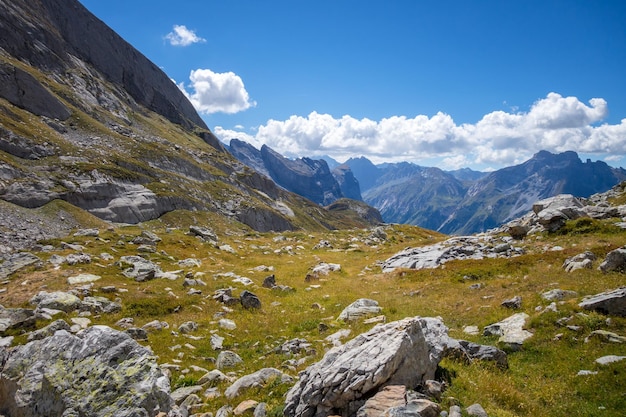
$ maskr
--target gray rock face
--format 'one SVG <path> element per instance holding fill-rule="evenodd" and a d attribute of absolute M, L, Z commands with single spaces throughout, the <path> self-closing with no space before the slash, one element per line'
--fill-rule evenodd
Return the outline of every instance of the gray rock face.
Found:
<path fill-rule="evenodd" d="M 377 301 L 370 299 L 361 298 L 357 300 L 345 308 L 339 315 L 338 320 L 346 321 L 347 322 L 351 321 L 358 320 L 369 315 L 379 314 L 382 310 Z"/>
<path fill-rule="evenodd" d="M 18 135 L 11 131 L 5 128 L 0 126 L 0 150 L 4 151 L 10 154 L 24 159 L 35 160 L 54 155 L 55 151 L 52 146 L 44 144 L 39 144 L 32 140 Z M 2 67 L 0 63 L 0 73 Z"/>
<path fill-rule="evenodd" d="M 167 413 L 172 410 L 173 402 L 169 394 L 170 390 L 169 381 L 157 365 L 151 352 L 138 344 L 126 334 L 104 326 L 94 326 L 73 335 L 62 329 L 49 337 L 9 349 L 0 350 L 1 359 L 6 362 L 0 378 L 0 413 L 16 417 L 34 417 L 43 415 L 53 417 L 86 415 L 93 416 L 154 416 L 160 411 Z"/>
<path fill-rule="evenodd" d="M 522 249 L 514 247 L 507 243 L 488 236 L 464 236 L 460 237 L 454 237 L 437 244 L 420 247 L 406 249 L 394 255 L 383 262 L 381 266 L 383 272 L 390 272 L 398 268 L 423 269 L 436 268 L 445 263 L 451 260 L 478 259 L 501 257 L 510 257 L 520 255 L 524 252 Z"/>
<path fill-rule="evenodd" d="M 605 273 L 613 271 L 626 272 L 626 248 L 622 247 L 614 250 L 608 253 L 604 261 L 599 265 L 598 269 Z"/>
<path fill-rule="evenodd" d="M 597 294 L 596 295 L 584 298 L 580 304 L 579 302 L 579 307 L 589 310 L 597 311 L 607 315 L 626 316 L 626 287 L 623 287 L 610 291 Z"/>
<path fill-rule="evenodd" d="M 36 317 L 34 311 L 30 309 L 16 308 L 4 308 L 0 305 L 0 335 L 3 335 L 7 330 L 19 328 L 22 329 L 27 329 L 35 326 Z"/>
<path fill-rule="evenodd" d="M 0 279 L 5 279 L 18 270 L 23 268 L 34 264 L 41 261 L 38 257 L 30 253 L 26 252 L 21 252 L 11 256 L 5 261 L 0 265 Z"/>
<path fill-rule="evenodd" d="M 321 361 L 311 366 L 300 374 L 300 379 L 287 395 L 284 413 L 286 417 L 323 417 L 334 413 L 339 414 L 364 400 L 380 388 L 389 385 L 403 385 L 407 387 L 416 387 L 426 380 L 433 379 L 435 371 L 444 349 L 432 345 L 434 337 L 448 330 L 439 320 L 416 317 L 376 326 L 368 332 L 358 336 L 344 345 L 330 349 Z"/>
<path fill-rule="evenodd" d="M 0 96 L 15 105 L 39 116 L 45 116 L 55 119 L 66 120 L 71 114 L 68 108 L 35 78 L 27 72 L 6 62 L 0 63 Z"/>
<path fill-rule="evenodd" d="M 300 158 L 296 160 L 289 160 L 265 145 L 263 145 L 260 150 L 261 156 L 271 177 L 276 183 L 293 192 L 307 198 L 316 203 L 322 205 L 327 205 L 335 201 L 343 196 L 339 185 L 331 173 L 327 163 L 323 160 L 316 160 L 308 158 Z"/>
<path fill-rule="evenodd" d="M 261 387 L 273 380 L 277 379 L 281 381 L 281 383 L 288 383 L 293 381 L 293 378 L 283 373 L 279 370 L 274 368 L 264 368 L 254 373 L 242 377 L 238 379 L 230 386 L 225 391 L 225 396 L 230 399 L 231 399 L 241 394 L 246 390 L 256 387 Z"/>
<path fill-rule="evenodd" d="M 207 130 L 206 125 L 183 94 L 164 72 L 93 15 L 77 1 L 63 1 L 44 0 L 36 2 L 15 1 L 10 4 L 3 3 L 0 8 L 4 28 L 0 46 L 11 55 L 20 57 L 31 65 L 46 71 L 63 71 L 86 64 L 101 74 L 109 81 L 131 95 L 118 98 L 125 101 L 131 97 L 137 102 L 162 115 L 174 123 L 189 127 L 198 126 Z M 60 110 L 49 117 L 57 117 L 63 114 Z M 41 107 L 48 107 L 49 100 L 41 103 Z"/>
<path fill-rule="evenodd" d="M 355 178 L 354 174 L 348 165 L 343 164 L 334 168 L 331 172 L 337 182 L 344 197 L 349 199 L 356 200 L 362 200 L 361 192 L 358 180 Z"/>

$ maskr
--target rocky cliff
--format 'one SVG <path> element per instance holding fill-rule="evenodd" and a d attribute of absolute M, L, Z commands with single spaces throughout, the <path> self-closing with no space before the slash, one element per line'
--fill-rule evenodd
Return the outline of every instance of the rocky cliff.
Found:
<path fill-rule="evenodd" d="M 336 167 L 331 171 L 327 162 L 322 159 L 301 158 L 294 160 L 286 158 L 266 145 L 262 146 L 260 150 L 245 142 L 237 139 L 231 139 L 228 149 L 238 160 L 258 172 L 269 177 L 282 187 L 321 205 L 328 205 L 342 198 L 348 198 L 356 200 L 362 200 L 359 184 L 349 167 L 345 164 Z"/>

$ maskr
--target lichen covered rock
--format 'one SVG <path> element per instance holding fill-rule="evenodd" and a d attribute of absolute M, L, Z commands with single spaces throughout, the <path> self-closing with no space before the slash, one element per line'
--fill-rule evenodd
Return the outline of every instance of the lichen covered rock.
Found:
<path fill-rule="evenodd" d="M 160 411 L 176 415 L 170 393 L 169 380 L 157 365 L 155 358 L 148 349 L 140 345 L 128 335 L 105 326 L 93 326 L 74 335 L 64 330 L 59 330 L 52 336 L 9 349 L 0 349 L 0 362 L 5 363 L 0 379 L 0 414 L 16 417 L 56 416 L 156 416 Z"/>

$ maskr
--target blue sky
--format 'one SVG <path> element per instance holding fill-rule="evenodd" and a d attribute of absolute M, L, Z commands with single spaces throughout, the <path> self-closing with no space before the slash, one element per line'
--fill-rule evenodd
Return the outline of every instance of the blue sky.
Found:
<path fill-rule="evenodd" d="M 312 1 L 206 0 L 182 1 L 160 0 L 80 0 L 83 5 L 164 70 L 185 91 L 211 129 L 225 142 L 235 136 L 260 147 L 263 143 L 289 157 L 329 155 L 341 162 L 350 157 L 366 156 L 375 162 L 404 161 L 450 169 L 466 166 L 476 169 L 494 169 L 524 161 L 542 148 L 554 152 L 574 149 L 584 158 L 602 159 L 615 166 L 626 166 L 626 1 L 514 1 L 320 0 Z"/>

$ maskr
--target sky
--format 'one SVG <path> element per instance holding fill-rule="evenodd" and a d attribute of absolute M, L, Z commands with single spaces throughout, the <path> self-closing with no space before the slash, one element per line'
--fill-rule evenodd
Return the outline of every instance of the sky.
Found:
<path fill-rule="evenodd" d="M 182 89 L 213 132 L 225 143 L 236 137 L 259 148 L 264 144 L 290 158 L 329 156 L 340 162 L 363 155 L 375 163 L 404 161 L 451 170 L 463 167 L 488 171 L 523 162 L 541 149 L 556 153 L 573 149 L 584 159 L 603 160 L 613 166 L 626 166 L 626 0 L 459 1 L 407 0 L 80 0 L 83 5 L 162 69 Z"/>

